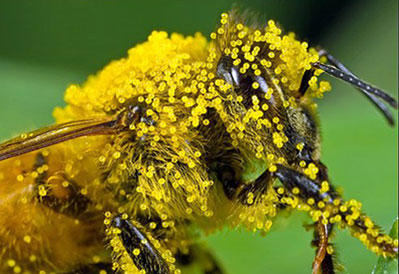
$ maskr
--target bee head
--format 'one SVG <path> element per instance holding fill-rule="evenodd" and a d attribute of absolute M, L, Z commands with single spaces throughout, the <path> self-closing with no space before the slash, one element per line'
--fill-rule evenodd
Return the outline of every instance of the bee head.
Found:
<path fill-rule="evenodd" d="M 242 98 L 241 103 L 247 111 L 254 111 L 260 108 L 263 113 L 262 118 L 271 122 L 269 127 L 266 127 L 269 136 L 273 136 L 273 133 L 278 133 L 285 141 L 275 144 L 283 154 L 285 159 L 289 162 L 299 162 L 303 160 L 308 163 L 313 161 L 317 161 L 320 156 L 319 148 L 320 138 L 317 123 L 316 113 L 311 107 L 315 105 L 305 96 L 300 96 L 294 97 L 287 87 L 276 81 L 277 77 L 271 70 L 260 65 L 258 66 L 260 73 L 255 73 L 251 70 L 246 73 L 240 73 L 240 67 L 234 65 L 234 61 L 228 56 L 224 56 L 219 61 L 217 67 L 217 76 L 227 82 L 231 87 L 233 93 Z M 280 148 L 279 145 L 284 143 L 288 143 Z"/>

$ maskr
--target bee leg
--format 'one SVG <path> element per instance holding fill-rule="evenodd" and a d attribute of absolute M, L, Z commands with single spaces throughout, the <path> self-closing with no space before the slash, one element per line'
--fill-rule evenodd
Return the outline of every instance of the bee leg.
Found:
<path fill-rule="evenodd" d="M 235 180 L 234 175 L 230 169 L 220 169 L 221 172 L 219 177 L 224 185 L 226 195 L 231 199 L 236 199 L 249 206 L 253 205 L 266 191 L 275 178 L 278 178 L 288 191 L 291 192 L 293 188 L 298 188 L 302 199 L 306 201 L 307 199 L 312 198 L 316 201 L 326 201 L 332 203 L 334 198 L 337 196 L 333 190 L 325 194 L 321 194 L 320 189 L 320 183 L 313 181 L 306 176 L 292 169 L 277 164 L 277 170 L 274 172 L 266 171 L 250 184 L 241 184 Z M 312 243 L 316 248 L 316 254 L 313 265 L 313 273 L 317 274 L 321 273 L 326 274 L 331 274 L 335 273 L 332 255 L 327 252 L 328 242 L 332 229 L 332 224 L 324 224 L 320 221 L 315 224 L 315 236 Z M 325 167 L 320 163 L 319 179 L 328 180 L 327 171 Z M 279 200 L 289 197 L 286 194 L 278 194 Z M 279 209 L 284 209 L 287 205 L 282 202 L 278 204 Z M 249 204 L 248 199 L 249 192 L 253 195 L 253 201 Z"/>
<path fill-rule="evenodd" d="M 337 196 L 333 191 L 330 191 L 322 193 L 321 190 L 321 185 L 320 183 L 309 178 L 305 175 L 293 169 L 280 165 L 276 165 L 278 170 L 271 172 L 272 176 L 280 180 L 280 181 L 288 191 L 292 192 L 293 188 L 298 188 L 300 191 L 298 195 L 301 199 L 305 201 L 310 198 L 313 198 L 316 202 L 323 201 L 328 203 L 332 203 L 334 198 Z"/>
<path fill-rule="evenodd" d="M 224 185 L 226 195 L 231 199 L 235 199 L 249 206 L 253 205 L 267 190 L 271 182 L 278 178 L 287 190 L 291 193 L 294 188 L 299 188 L 302 200 L 313 198 L 316 202 L 321 201 L 326 201 L 332 203 L 336 195 L 333 190 L 325 194 L 321 194 L 320 189 L 320 183 L 314 181 L 310 179 L 305 175 L 294 170 L 277 164 L 277 170 L 273 172 L 267 170 L 250 184 L 241 184 L 235 180 L 234 175 L 230 169 L 220 169 L 220 173 L 219 178 Z M 334 269 L 333 258 L 327 251 L 328 243 L 332 228 L 332 224 L 324 224 L 320 221 L 315 224 L 315 236 L 312 243 L 316 248 L 316 254 L 313 265 L 313 273 L 317 274 L 321 273 L 326 274 L 331 274 L 335 273 Z M 320 163 L 319 179 L 328 180 L 326 168 Z M 279 194 L 279 200 L 283 200 L 288 197 L 286 194 Z M 283 209 L 287 206 L 282 202 L 278 204 L 279 209 Z M 247 197 L 250 192 L 253 196 L 253 201 L 249 202 Z"/>
<path fill-rule="evenodd" d="M 235 170 L 231 166 L 227 164 L 223 164 L 217 168 L 217 176 L 220 182 L 222 183 L 225 195 L 231 200 L 239 200 L 241 203 L 250 205 L 247 202 L 247 196 L 249 193 L 253 193 L 255 200 L 268 190 L 267 189 L 270 184 L 271 180 L 270 172 L 268 171 L 264 172 L 261 176 L 249 184 L 244 184 L 236 174 Z"/>
<path fill-rule="evenodd" d="M 78 187 L 74 188 L 75 184 L 71 181 L 69 184 L 68 190 L 71 190 L 70 195 L 66 198 L 62 199 L 53 195 L 52 191 L 50 190 L 47 195 L 38 197 L 39 202 L 51 209 L 55 212 L 60 213 L 78 220 L 84 221 L 88 221 L 93 219 L 94 215 L 86 210 L 92 202 L 89 198 L 79 192 Z"/>
<path fill-rule="evenodd" d="M 357 236 L 366 246 L 374 252 L 383 256 L 398 257 L 398 245 L 391 237 L 385 234 L 373 223 L 369 217 L 360 211 L 361 205 L 356 200 L 345 201 L 331 188 L 326 191 L 322 191 L 322 184 L 318 181 L 309 179 L 307 176 L 293 169 L 285 167 L 281 165 L 277 165 L 277 170 L 272 172 L 272 176 L 279 179 L 288 191 L 292 194 L 294 188 L 299 188 L 299 193 L 293 195 L 306 202 L 311 198 L 313 199 L 311 208 L 321 211 L 320 208 L 326 208 L 325 212 L 330 215 L 328 220 L 321 216 L 318 221 L 327 226 L 327 229 L 323 229 L 328 233 L 321 233 L 321 238 L 325 234 L 328 240 L 331 230 L 328 226 L 335 222 L 347 227 L 352 231 L 353 235 Z M 323 181 L 328 181 L 327 172 L 323 165 L 319 162 L 319 173 L 318 180 Z M 332 261 L 330 256 L 326 254 L 324 260 L 328 260 Z M 328 264 L 323 262 L 320 264 L 323 272 L 323 266 Z M 318 245 L 323 247 L 321 240 Z M 316 229 L 318 232 L 323 230 Z M 327 253 L 332 253 L 332 249 L 331 251 Z"/>
<path fill-rule="evenodd" d="M 221 274 L 226 273 L 222 269 L 217 261 L 211 252 L 201 245 L 191 245 L 187 253 L 180 252 L 176 254 L 176 259 L 178 263 L 182 266 L 190 266 L 195 264 L 201 266 L 202 273 L 207 274 Z"/>
<path fill-rule="evenodd" d="M 279 179 L 286 189 L 290 192 L 295 188 L 299 188 L 299 194 L 297 194 L 302 200 L 306 201 L 310 198 L 313 198 L 317 202 L 323 201 L 327 203 L 333 203 L 334 198 L 337 196 L 333 191 L 322 193 L 320 183 L 310 179 L 305 175 L 293 169 L 285 167 L 281 165 L 277 165 L 277 170 L 271 173 L 271 175 Z M 334 269 L 333 258 L 327 251 L 329 240 L 333 226 L 329 223 L 325 224 L 320 219 L 315 225 L 315 234 L 314 239 L 311 244 L 316 247 L 316 255 L 313 264 L 313 274 L 317 274 L 321 273 L 326 274 L 331 274 L 335 273 Z M 323 179 L 327 179 L 327 175 L 322 168 L 321 172 Z"/>
<path fill-rule="evenodd" d="M 169 269 L 167 264 L 159 252 L 148 239 L 142 231 L 141 231 L 134 225 L 128 220 L 126 220 L 120 217 L 115 217 L 113 220 L 113 227 L 119 228 L 122 231 L 119 235 L 120 238 L 124 247 L 136 266 L 139 270 L 143 270 L 147 273 L 167 274 L 170 273 Z"/>
<path fill-rule="evenodd" d="M 87 210 L 92 201 L 85 195 L 81 194 L 81 189 L 77 183 L 70 179 L 65 178 L 69 185 L 65 187 L 61 185 L 61 182 L 56 180 L 48 182 L 50 176 L 45 171 L 35 178 L 36 197 L 37 201 L 46 206 L 55 212 L 77 219 L 84 221 L 91 220 L 93 216 Z M 36 156 L 36 160 L 33 168 L 36 169 L 48 163 L 47 162 L 44 156 L 39 152 Z M 63 195 L 54 195 L 54 189 L 61 189 L 63 190 Z M 46 189 L 46 195 L 41 195 L 39 189 Z"/>
<path fill-rule="evenodd" d="M 332 229 L 332 224 L 324 224 L 320 221 L 315 223 L 314 235 L 314 239 L 311 244 L 316 248 L 316 255 L 313 262 L 313 274 L 323 273 L 324 274 L 335 274 L 332 255 L 327 252 L 328 242 Z"/>
<path fill-rule="evenodd" d="M 271 173 L 267 170 L 267 171 L 260 175 L 253 183 L 249 184 L 241 184 L 236 193 L 236 197 L 241 203 L 251 205 L 255 203 L 255 205 L 257 201 L 267 190 L 268 186 L 269 186 L 272 179 Z M 252 202 L 248 203 L 248 194 L 250 193 L 252 194 L 254 198 L 254 202 Z"/>

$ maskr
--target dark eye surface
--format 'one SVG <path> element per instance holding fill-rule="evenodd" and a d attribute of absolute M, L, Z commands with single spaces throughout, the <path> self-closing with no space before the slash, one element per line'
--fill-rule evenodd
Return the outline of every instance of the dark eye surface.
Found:
<path fill-rule="evenodd" d="M 239 71 L 237 67 L 232 64 L 232 59 L 226 56 L 225 56 L 220 59 L 220 60 L 217 67 L 217 75 L 228 83 L 233 86 L 240 86 L 241 80 L 242 80 Z"/>
<path fill-rule="evenodd" d="M 295 148 L 296 152 L 297 158 L 300 162 L 302 160 L 306 162 L 314 161 L 315 153 L 319 154 L 318 153 L 319 145 L 320 138 L 315 119 L 312 115 L 310 111 L 305 108 L 290 108 L 287 113 L 289 120 L 290 125 L 286 133 L 291 142 L 291 146 Z M 298 144 L 301 149 L 296 148 Z"/>
<path fill-rule="evenodd" d="M 223 56 L 220 60 L 217 67 L 217 72 L 218 77 L 225 80 L 228 84 L 232 85 L 234 89 L 237 94 L 243 97 L 243 105 L 247 108 L 251 106 L 251 99 L 253 95 L 257 95 L 261 99 L 268 90 L 272 80 L 269 74 L 265 71 L 260 75 L 255 75 L 251 70 L 243 74 L 239 71 L 239 67 L 234 65 L 232 59 L 227 56 Z M 271 97 L 267 102 L 276 107 L 277 107 L 276 99 L 272 94 Z M 255 81 L 259 84 L 259 88 L 255 89 L 252 86 Z"/>

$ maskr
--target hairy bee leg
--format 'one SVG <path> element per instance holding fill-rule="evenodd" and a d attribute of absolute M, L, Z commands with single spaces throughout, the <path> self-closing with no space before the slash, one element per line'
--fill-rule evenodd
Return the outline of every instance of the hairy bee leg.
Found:
<path fill-rule="evenodd" d="M 277 177 L 284 186 L 290 191 L 294 188 L 298 188 L 300 191 L 300 195 L 303 200 L 306 200 L 311 197 L 317 201 L 326 201 L 332 203 L 335 193 L 321 193 L 319 184 L 306 177 L 306 176 L 294 170 L 278 165 L 276 171 L 272 174 Z M 316 247 L 316 253 L 313 264 L 313 274 L 331 274 L 335 273 L 333 261 L 331 254 L 328 254 L 327 249 L 332 229 L 332 224 L 323 224 L 320 219 L 319 221 L 315 223 L 314 235 L 314 239 L 311 244 Z M 326 173 L 323 177 L 327 177 Z"/>
<path fill-rule="evenodd" d="M 195 264 L 200 265 L 202 273 L 207 274 L 223 274 L 225 273 L 212 253 L 202 245 L 194 245 L 190 247 L 188 253 L 177 253 L 176 258 L 178 263 L 183 266 L 187 266 Z"/>
<path fill-rule="evenodd" d="M 234 171 L 229 165 L 225 165 L 220 167 L 218 171 L 218 179 L 222 182 L 225 194 L 230 200 L 237 200 L 243 204 L 249 206 L 256 204 L 256 202 L 267 190 L 273 180 L 273 176 L 271 176 L 270 170 L 267 170 L 263 173 L 255 180 L 251 183 L 244 183 L 235 177 Z M 254 203 L 249 204 L 247 200 L 249 192 L 254 195 Z M 277 193 L 277 187 L 274 187 L 275 191 L 277 194 L 280 200 L 287 195 Z M 287 205 L 283 203 L 278 203 L 278 209 L 285 209 Z"/>
<path fill-rule="evenodd" d="M 241 184 L 236 193 L 236 197 L 241 203 L 246 204 L 247 204 L 248 194 L 251 193 L 254 195 L 255 200 L 267 191 L 268 186 L 270 185 L 271 179 L 271 173 L 267 170 L 256 179 L 253 183 L 249 184 Z"/>
<path fill-rule="evenodd" d="M 113 218 L 113 226 L 121 230 L 120 237 L 123 245 L 136 266 L 140 270 L 145 270 L 146 273 L 168 274 L 170 272 L 167 264 L 158 251 L 151 243 L 148 239 L 143 232 L 142 232 L 128 220 L 124 220 L 124 219 L 120 217 Z M 135 253 L 134 250 L 138 250 L 140 252 Z"/>
<path fill-rule="evenodd" d="M 251 183 L 245 183 L 240 180 L 236 175 L 234 170 L 231 166 L 227 165 L 223 165 L 217 168 L 217 176 L 221 183 L 222 183 L 225 195 L 231 200 L 239 200 L 242 204 L 251 205 L 247 203 L 247 195 L 251 192 L 254 196 L 255 200 L 267 191 L 267 190 L 270 185 L 271 179 L 270 172 L 267 170 Z"/>
<path fill-rule="evenodd" d="M 299 188 L 303 199 L 313 198 L 317 201 L 326 200 L 326 197 L 331 203 L 336 194 L 331 191 L 329 195 L 325 194 L 320 194 L 320 188 L 319 184 L 311 180 L 304 175 L 294 170 L 278 165 L 277 171 L 273 172 L 267 170 L 263 173 L 255 180 L 249 184 L 245 184 L 235 181 L 233 175 L 229 169 L 222 169 L 219 177 L 224 185 L 226 195 L 231 199 L 235 199 L 249 206 L 256 204 L 256 202 L 248 203 L 247 201 L 249 193 L 252 193 L 255 201 L 259 198 L 266 192 L 271 182 L 277 177 L 290 192 L 295 187 Z M 316 254 L 313 265 L 313 274 L 335 274 L 333 260 L 331 255 L 327 253 L 328 241 L 332 228 L 331 224 L 324 225 L 320 221 L 315 223 L 315 236 L 312 243 L 316 248 Z M 328 178 L 326 168 L 321 163 L 320 176 L 323 180 Z M 284 194 L 279 194 L 279 200 L 289 197 Z M 282 202 L 277 205 L 283 209 L 287 205 Z"/>
<path fill-rule="evenodd" d="M 277 165 L 277 170 L 272 173 L 274 177 L 278 178 L 285 188 L 291 191 L 295 188 L 298 188 L 300 191 L 298 195 L 301 199 L 305 200 L 309 198 L 314 198 L 316 202 L 320 201 L 324 201 L 328 203 L 332 203 L 334 198 L 335 198 L 335 194 L 331 192 L 327 192 L 321 193 L 321 187 L 319 183 L 315 181 L 310 179 L 305 175 L 295 170 L 286 167 L 281 165 Z"/>
<path fill-rule="evenodd" d="M 364 214 L 360 211 L 360 207 L 359 203 L 353 200 L 348 202 L 343 201 L 333 190 L 323 191 L 320 183 L 310 179 L 305 175 L 293 169 L 285 167 L 281 165 L 277 165 L 277 170 L 271 174 L 279 179 L 288 191 L 291 192 L 296 187 L 301 191 L 295 195 L 306 202 L 311 197 L 315 202 L 313 206 L 319 210 L 318 206 L 321 203 L 332 207 L 331 214 L 339 217 L 339 222 L 350 228 L 350 229 L 365 245 L 376 253 L 384 256 L 397 257 L 398 255 L 398 244 L 390 237 L 381 232 L 379 228 Z M 326 171 L 321 170 L 323 174 Z"/>
<path fill-rule="evenodd" d="M 39 202 L 54 211 L 79 220 L 89 220 L 92 216 L 87 215 L 87 209 L 92 202 L 89 198 L 81 193 L 81 189 L 75 181 L 65 179 L 68 183 L 68 187 L 62 187 L 65 196 L 54 196 L 54 188 L 60 188 L 60 182 L 47 181 L 49 176 L 47 172 L 43 172 L 35 178 L 36 198 Z M 35 170 L 46 164 L 48 164 L 46 159 L 41 153 L 37 153 L 35 162 L 32 169 Z M 40 191 L 41 188 L 46 190 L 46 195 L 42 195 Z"/>
<path fill-rule="evenodd" d="M 311 244 L 316 247 L 316 255 L 314 259 L 313 266 L 313 274 L 323 273 L 324 274 L 333 274 L 335 273 L 333 264 L 332 255 L 327 252 L 327 250 L 329 239 L 332 229 L 332 224 L 323 224 L 320 220 L 314 224 L 315 228 L 314 229 L 314 239 Z"/>

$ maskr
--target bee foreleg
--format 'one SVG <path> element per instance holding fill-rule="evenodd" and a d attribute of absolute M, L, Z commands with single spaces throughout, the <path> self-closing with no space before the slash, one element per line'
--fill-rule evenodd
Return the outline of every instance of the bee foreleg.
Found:
<path fill-rule="evenodd" d="M 333 191 L 326 192 L 322 192 L 320 183 L 313 180 L 309 178 L 305 175 L 295 170 L 281 165 L 277 165 L 277 170 L 271 173 L 275 177 L 280 180 L 280 181 L 288 191 L 292 192 L 293 188 L 298 188 L 299 190 L 298 196 L 305 201 L 310 198 L 314 199 L 316 203 L 320 201 L 323 201 L 328 203 L 332 203 L 336 195 Z"/>
<path fill-rule="evenodd" d="M 221 166 L 218 171 L 218 179 L 222 182 L 225 194 L 230 200 L 238 201 L 245 205 L 251 206 L 255 204 L 259 201 L 261 197 L 267 190 L 271 184 L 274 179 L 269 170 L 267 170 L 263 173 L 256 179 L 249 183 L 245 183 L 235 176 L 234 169 L 227 165 Z M 251 193 L 253 196 L 253 202 L 248 203 L 248 195 Z M 280 209 L 286 208 L 286 204 L 280 203 L 278 205 Z M 284 196 L 280 194 L 277 194 L 279 199 Z"/>
<path fill-rule="evenodd" d="M 335 192 L 332 190 L 326 193 L 321 193 L 320 183 L 311 180 L 306 175 L 302 174 L 295 170 L 279 165 L 277 165 L 277 170 L 273 172 L 267 170 L 251 183 L 246 184 L 237 182 L 232 175 L 230 176 L 225 175 L 228 170 L 221 170 L 225 176 L 219 176 L 222 180 L 223 184 L 227 185 L 229 188 L 224 187 L 230 191 L 225 194 L 231 199 L 235 199 L 249 206 L 255 204 L 266 191 L 274 180 L 278 178 L 286 189 L 288 190 L 288 194 L 281 194 L 277 191 L 279 200 L 283 201 L 295 188 L 299 188 L 299 197 L 305 201 L 312 197 L 316 202 L 323 201 L 331 204 L 336 196 Z M 327 252 L 332 228 L 332 224 L 324 224 L 320 221 L 315 223 L 315 236 L 312 243 L 316 248 L 316 254 L 313 265 L 313 273 L 317 274 L 321 273 L 326 274 L 330 274 L 335 273 L 332 255 Z M 327 178 L 326 170 L 320 169 L 320 175 L 325 181 Z M 253 201 L 249 202 L 248 197 L 250 192 L 253 196 Z M 282 202 L 278 204 L 283 208 L 287 205 Z"/>
<path fill-rule="evenodd" d="M 287 190 L 292 193 L 294 188 L 300 189 L 298 195 L 302 200 L 306 201 L 310 198 L 314 199 L 316 202 L 323 201 L 327 203 L 332 203 L 336 195 L 333 191 L 321 193 L 321 187 L 319 183 L 310 179 L 305 175 L 295 170 L 279 165 L 277 165 L 277 170 L 271 173 L 274 177 L 278 178 Z M 315 223 L 315 235 L 312 243 L 316 248 L 316 255 L 313 264 L 313 274 L 317 274 L 321 273 L 326 274 L 330 274 L 335 273 L 332 255 L 328 251 L 329 240 L 333 226 L 331 223 L 323 223 L 321 219 Z"/>
<path fill-rule="evenodd" d="M 393 257 L 397 257 L 398 253 L 397 243 L 389 236 L 383 233 L 377 225 L 375 225 L 367 215 L 361 212 L 361 204 L 353 199 L 349 201 L 344 201 L 332 188 L 323 190 L 322 186 L 325 181 L 329 187 L 327 175 L 323 175 L 326 172 L 321 164 L 319 167 L 322 174 L 316 181 L 311 179 L 305 175 L 293 169 L 278 164 L 276 171 L 272 172 L 272 176 L 278 178 L 284 186 L 292 195 L 297 197 L 310 207 L 312 212 L 316 212 L 320 215 L 313 215 L 312 218 L 319 223 L 323 224 L 325 233 L 320 228 L 316 228 L 317 234 L 317 238 L 329 237 L 331 229 L 327 228 L 334 223 L 338 223 L 343 227 L 347 227 L 369 248 L 379 255 Z M 331 256 L 326 255 L 334 253 L 332 246 L 327 246 L 327 254 L 322 249 L 320 255 L 326 254 L 324 260 L 331 260 Z M 324 261 L 319 260 L 322 256 L 317 255 L 316 258 L 316 264 L 321 262 L 321 269 L 323 272 Z M 316 241 L 319 249 L 326 246 L 322 241 Z M 321 273 L 332 273 L 327 271 Z M 300 191 L 294 191 L 295 188 Z"/>
<path fill-rule="evenodd" d="M 119 236 L 121 240 L 124 247 L 137 268 L 140 270 L 145 270 L 145 273 L 149 273 L 166 274 L 170 273 L 169 269 L 167 264 L 157 249 L 153 245 L 142 231 L 141 231 L 134 225 L 128 220 L 126 220 L 120 217 L 113 218 L 113 226 L 120 229 L 120 233 Z"/>
<path fill-rule="evenodd" d="M 332 255 L 327 252 L 329 241 L 329 237 L 332 231 L 333 225 L 331 224 L 323 224 L 320 220 L 313 225 L 315 226 L 314 233 L 314 238 L 312 244 L 316 249 L 316 255 L 313 262 L 313 273 L 316 274 L 320 273 L 327 274 L 331 274 L 335 273 L 333 259 Z"/>
<path fill-rule="evenodd" d="M 264 173 L 259 176 L 256 180 L 249 184 L 244 184 L 243 182 L 237 190 L 237 197 L 236 197 L 241 203 L 250 205 L 252 204 L 256 204 L 257 200 L 258 202 L 260 198 L 267 190 L 270 184 L 272 176 L 268 170 L 267 169 Z M 254 199 L 254 203 L 248 203 L 248 194 L 250 193 L 253 195 Z"/>

